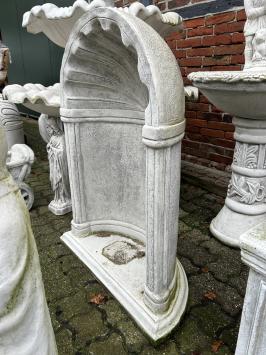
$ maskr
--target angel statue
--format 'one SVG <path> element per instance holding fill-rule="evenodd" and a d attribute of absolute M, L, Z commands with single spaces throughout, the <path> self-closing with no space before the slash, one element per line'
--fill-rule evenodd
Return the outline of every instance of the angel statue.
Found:
<path fill-rule="evenodd" d="M 56 215 L 64 215 L 72 210 L 70 190 L 65 144 L 65 139 L 62 125 L 59 118 L 49 117 L 48 115 L 42 114 L 39 119 L 39 128 L 41 136 L 47 144 L 47 149 L 50 171 L 50 180 L 52 189 L 54 193 L 54 198 L 48 206 L 49 210 Z"/>
<path fill-rule="evenodd" d="M 18 187 L 14 182 L 6 168 L 7 146 L 4 129 L 0 127 L 0 235 L 0 242 L 1 246 L 0 251 L 0 354 L 16 355 L 20 354 L 29 355 L 57 355 L 57 348 L 45 296 L 37 249 L 31 227 L 29 214 Z"/>
<path fill-rule="evenodd" d="M 245 65 L 244 70 L 249 69 L 255 66 L 265 66 L 266 54 L 266 44 L 265 40 L 266 28 L 266 0 L 244 0 L 244 2 L 247 19 L 244 29 L 244 33 L 246 41 L 245 52 Z"/>

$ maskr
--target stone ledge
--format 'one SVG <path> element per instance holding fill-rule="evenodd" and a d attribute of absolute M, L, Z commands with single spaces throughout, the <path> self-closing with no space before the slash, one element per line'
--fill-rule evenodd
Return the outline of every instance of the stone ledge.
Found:
<path fill-rule="evenodd" d="M 181 175 L 183 181 L 196 186 L 203 188 L 208 191 L 224 198 L 226 197 L 226 195 L 231 173 L 230 172 L 222 171 L 192 163 L 182 160 Z"/>

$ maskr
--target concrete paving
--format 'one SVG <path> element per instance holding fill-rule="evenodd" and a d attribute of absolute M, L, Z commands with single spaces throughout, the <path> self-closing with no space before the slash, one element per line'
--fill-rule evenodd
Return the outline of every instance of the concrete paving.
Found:
<path fill-rule="evenodd" d="M 240 251 L 225 246 L 212 237 L 209 231 L 209 223 L 223 205 L 223 197 L 213 193 L 213 189 L 204 184 L 204 189 L 187 182 L 187 177 L 181 185 L 181 211 L 179 227 L 178 256 L 187 273 L 189 285 L 189 299 L 186 312 L 180 325 L 165 339 L 158 345 L 153 344 L 146 338 L 120 305 L 105 288 L 94 277 L 91 273 L 60 241 L 61 234 L 70 229 L 71 213 L 58 217 L 49 212 L 47 206 L 53 196 L 49 182 L 49 170 L 45 146 L 39 134 L 36 121 L 25 120 L 25 131 L 28 143 L 35 152 L 36 159 L 28 182 L 35 192 L 35 202 L 30 215 L 39 253 L 47 299 L 60 355 L 121 355 L 126 354 L 157 355 L 183 355 L 234 354 L 247 278 L 248 270 L 241 262 Z M 207 185 L 213 183 L 208 172 Z M 201 179 L 205 178 L 201 170 Z"/>

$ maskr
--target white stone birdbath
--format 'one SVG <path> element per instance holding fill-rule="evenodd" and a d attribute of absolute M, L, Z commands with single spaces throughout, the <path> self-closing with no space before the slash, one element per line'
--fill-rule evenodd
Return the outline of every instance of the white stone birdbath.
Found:
<path fill-rule="evenodd" d="M 62 215 L 72 211 L 68 173 L 66 153 L 65 148 L 64 135 L 61 122 L 59 118 L 60 100 L 59 83 L 55 84 L 55 85 L 48 87 L 38 84 L 27 84 L 23 86 L 17 85 L 11 85 L 6 87 L 3 91 L 3 95 L 10 101 L 14 103 L 21 104 L 28 108 L 37 112 L 41 115 L 39 119 L 39 128 L 41 136 L 47 144 L 47 148 L 50 168 L 50 179 L 53 191 L 54 191 L 54 198 L 50 203 L 48 207 L 50 211 L 57 215 Z"/>
<path fill-rule="evenodd" d="M 195 86 L 216 106 L 222 110 L 234 116 L 233 123 L 235 127 L 234 135 L 236 144 L 232 166 L 232 175 L 224 207 L 212 222 L 210 227 L 212 234 L 226 244 L 235 247 L 239 247 L 239 239 L 242 234 L 266 218 L 266 95 L 266 30 L 260 27 L 263 23 L 260 18 L 266 11 L 263 6 L 255 5 L 248 1 L 245 5 L 248 20 L 245 27 L 246 45 L 245 54 L 246 62 L 245 71 L 219 72 L 204 72 L 192 73 L 188 76 Z"/>

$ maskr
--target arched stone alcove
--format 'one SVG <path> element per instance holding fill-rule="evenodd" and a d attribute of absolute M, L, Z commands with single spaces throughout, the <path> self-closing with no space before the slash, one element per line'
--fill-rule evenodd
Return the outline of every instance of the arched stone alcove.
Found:
<path fill-rule="evenodd" d="M 146 23 L 123 10 L 107 7 L 93 9 L 82 17 L 75 26 L 66 48 L 61 71 L 61 118 L 64 123 L 73 209 L 72 230 L 63 235 L 62 239 L 109 289 L 124 306 L 147 334 L 155 340 L 164 336 L 178 323 L 185 308 L 188 291 L 186 277 L 182 267 L 176 258 L 178 227 L 181 145 L 184 129 L 184 90 L 181 74 L 172 53 L 162 38 Z"/>

